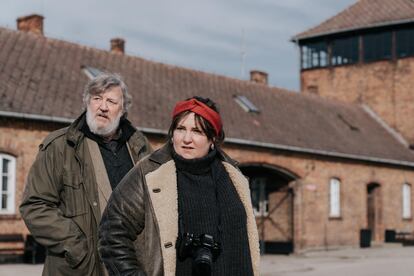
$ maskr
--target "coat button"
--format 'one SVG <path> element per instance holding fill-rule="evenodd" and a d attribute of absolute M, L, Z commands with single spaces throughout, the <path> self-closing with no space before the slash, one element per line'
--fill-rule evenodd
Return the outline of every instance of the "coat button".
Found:
<path fill-rule="evenodd" d="M 94 201 L 93 204 L 93 206 L 97 206 L 98 205 L 96 201 Z"/>
<path fill-rule="evenodd" d="M 168 248 L 173 246 L 172 242 L 168 242 L 163 245 L 165 246 L 163 247 Z"/>
<path fill-rule="evenodd" d="M 162 189 L 157 188 L 153 189 L 154 194 L 155 193 L 158 193 L 162 191 L 160 190 Z"/>

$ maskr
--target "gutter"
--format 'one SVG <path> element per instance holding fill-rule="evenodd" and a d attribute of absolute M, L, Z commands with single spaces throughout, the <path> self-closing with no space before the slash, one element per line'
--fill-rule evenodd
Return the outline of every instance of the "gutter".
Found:
<path fill-rule="evenodd" d="M 377 163 L 410 167 L 414 168 L 414 162 L 404 161 L 382 158 L 373 157 L 362 155 L 349 154 L 329 151 L 312 149 L 286 145 L 270 143 L 254 141 L 236 138 L 226 138 L 224 142 L 231 144 L 263 148 L 277 150 L 282 150 L 299 153 L 311 154 L 323 156 L 342 158 L 347 159 L 361 161 L 365 161 Z M 47 122 L 70 123 L 74 121 L 74 119 L 63 117 L 50 116 L 15 112 L 0 111 L 0 116 L 22 119 L 28 119 Z M 136 128 L 146 134 L 167 135 L 167 131 L 158 129 L 141 127 Z"/>
<path fill-rule="evenodd" d="M 22 119 L 30 119 L 40 121 L 52 122 L 61 123 L 70 123 L 74 121 L 74 119 L 67 118 L 63 117 L 52 116 L 23 113 L 16 112 L 0 111 L 0 116 L 17 118 Z"/>
<path fill-rule="evenodd" d="M 365 26 L 350 28 L 341 29 L 337 30 L 333 30 L 306 36 L 300 37 L 292 37 L 290 41 L 294 43 L 298 43 L 301 40 L 305 40 L 324 36 L 328 36 L 333 34 L 337 34 L 366 29 L 370 29 L 380 27 L 390 26 L 402 24 L 413 23 L 414 19 L 406 19 L 402 20 L 386 22 L 379 23 Z"/>
<path fill-rule="evenodd" d="M 25 113 L 13 112 L 4 111 L 0 111 L 0 116 L 16 118 L 23 119 L 27 119 L 32 120 L 49 122 L 62 123 L 68 124 L 72 123 L 75 119 L 64 117 L 41 115 Z M 150 134 L 167 135 L 167 131 L 160 130 L 158 129 L 141 127 L 137 127 L 138 130 L 148 134 Z"/>

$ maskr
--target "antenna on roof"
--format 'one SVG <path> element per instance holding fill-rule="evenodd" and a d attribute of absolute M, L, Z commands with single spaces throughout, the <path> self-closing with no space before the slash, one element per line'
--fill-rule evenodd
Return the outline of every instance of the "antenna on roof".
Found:
<path fill-rule="evenodd" d="M 246 55 L 245 46 L 245 33 L 244 28 L 242 28 L 242 32 L 241 47 L 241 79 L 244 79 L 245 69 L 245 59 Z"/>
<path fill-rule="evenodd" d="M 41 3 L 41 13 L 40 14 L 44 16 L 45 16 L 45 3 L 44 2 L 46 1 L 42 0 Z"/>

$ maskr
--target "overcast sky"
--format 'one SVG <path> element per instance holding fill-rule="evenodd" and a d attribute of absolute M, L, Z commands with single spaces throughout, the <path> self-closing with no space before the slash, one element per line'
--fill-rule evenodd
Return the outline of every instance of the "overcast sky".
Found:
<path fill-rule="evenodd" d="M 297 47 L 289 40 L 292 36 L 318 24 L 356 2 L 356 0 L 180 0 L 145 0 L 72 0 L 68 1 L 50 0 L 0 0 L 0 26 L 16 29 L 16 17 L 37 13 L 45 16 L 44 29 L 46 36 L 65 40 L 102 49 L 109 49 L 110 38 L 121 37 L 126 40 L 126 50 L 128 54 L 151 60 L 241 79 L 249 79 L 249 70 L 261 70 L 268 73 L 270 85 L 297 91 L 299 87 L 299 53 Z M 242 56 L 245 51 L 244 62 Z"/>

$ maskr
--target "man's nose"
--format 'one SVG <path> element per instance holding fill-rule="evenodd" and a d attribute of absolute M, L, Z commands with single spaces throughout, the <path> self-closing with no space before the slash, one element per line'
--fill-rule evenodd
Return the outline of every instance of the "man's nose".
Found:
<path fill-rule="evenodd" d="M 101 109 L 99 110 L 106 111 L 108 110 L 108 105 L 106 101 L 102 101 L 99 107 Z"/>

